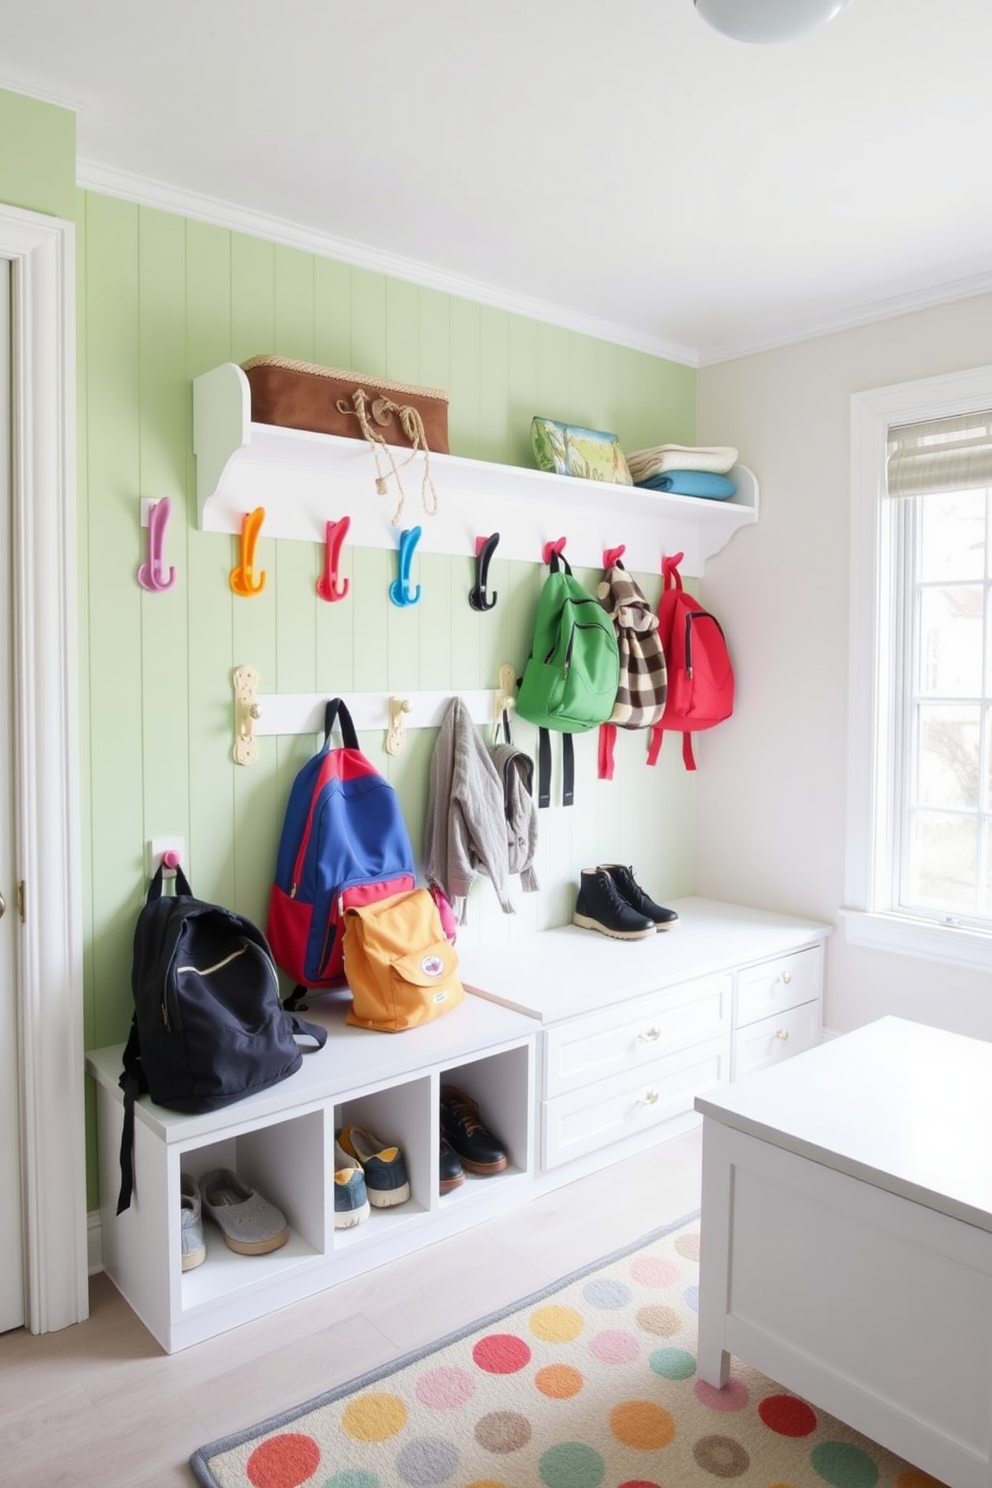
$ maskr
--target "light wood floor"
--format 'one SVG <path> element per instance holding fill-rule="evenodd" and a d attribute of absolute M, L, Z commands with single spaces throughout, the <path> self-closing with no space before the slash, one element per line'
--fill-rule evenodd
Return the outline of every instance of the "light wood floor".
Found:
<path fill-rule="evenodd" d="M 0 1336 L 0 1482 L 7 1488 L 169 1488 L 196 1483 L 187 1461 L 193 1450 L 401 1356 L 532 1292 L 658 1227 L 699 1208 L 701 1141 L 698 1129 L 538 1198 L 529 1205 L 260 1320 L 170 1356 L 164 1354 L 103 1274 L 91 1278 L 91 1315 L 86 1323 L 38 1338 L 19 1330 Z"/>

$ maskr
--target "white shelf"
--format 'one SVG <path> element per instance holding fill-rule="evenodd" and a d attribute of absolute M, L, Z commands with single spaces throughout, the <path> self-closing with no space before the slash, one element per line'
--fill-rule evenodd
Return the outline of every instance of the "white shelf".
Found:
<path fill-rule="evenodd" d="M 576 566 L 601 567 L 604 549 L 625 544 L 624 562 L 631 571 L 658 572 L 663 555 L 684 551 L 683 573 L 697 577 L 739 528 L 758 521 L 758 481 L 748 468 L 738 464 L 730 473 L 738 488 L 733 499 L 717 501 L 557 476 L 534 470 L 432 453 L 429 467 L 440 505 L 436 516 L 426 515 L 420 502 L 421 456 L 402 471 L 405 502 L 399 526 L 422 528 L 421 551 L 474 557 L 476 538 L 500 532 L 495 557 L 541 562 L 544 543 L 567 536 L 565 555 Z M 347 542 L 360 547 L 396 548 L 399 529 L 390 525 L 399 498 L 392 480 L 386 495 L 376 493 L 374 451 L 362 440 L 299 431 L 251 421 L 250 385 L 240 366 L 227 362 L 194 380 L 193 444 L 197 460 L 198 525 L 202 531 L 240 534 L 244 515 L 260 506 L 267 512 L 261 535 L 324 543 L 326 522 L 351 517 Z"/>

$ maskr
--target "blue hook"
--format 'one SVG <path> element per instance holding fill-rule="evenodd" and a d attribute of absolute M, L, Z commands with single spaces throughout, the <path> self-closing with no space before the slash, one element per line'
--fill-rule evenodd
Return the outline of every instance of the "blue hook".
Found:
<path fill-rule="evenodd" d="M 410 573 L 414 549 L 421 536 L 422 530 L 419 526 L 411 529 L 406 529 L 400 532 L 398 562 L 399 571 L 398 578 L 389 586 L 389 594 L 393 603 L 402 608 L 418 603 L 421 596 L 421 588 L 419 584 L 411 592 Z"/>

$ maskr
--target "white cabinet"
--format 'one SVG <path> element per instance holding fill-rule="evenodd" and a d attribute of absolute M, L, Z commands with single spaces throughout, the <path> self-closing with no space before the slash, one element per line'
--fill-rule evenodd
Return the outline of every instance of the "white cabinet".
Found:
<path fill-rule="evenodd" d="M 738 972 L 735 1003 L 732 1077 L 735 1081 L 812 1047 L 820 1041 L 823 968 L 823 949 L 818 945 L 788 956 L 773 959 Z"/>
<path fill-rule="evenodd" d="M 305 1054 L 302 1069 L 275 1087 L 215 1112 L 192 1116 L 154 1106 L 146 1096 L 136 1104 L 134 1148 L 135 1191 L 129 1210 L 116 1215 L 122 1118 L 120 1046 L 98 1050 L 87 1056 L 87 1069 L 97 1082 L 101 1186 L 101 1236 L 104 1270 L 168 1353 L 251 1320 L 522 1202 L 529 1190 L 534 1162 L 534 1024 L 522 1016 L 472 998 L 433 1023 L 396 1035 L 347 1027 L 340 999 L 334 995 L 314 998 L 307 1018 L 329 1027 L 326 1048 Z M 229 1251 L 216 1227 L 205 1220 L 206 1262 L 190 1271 L 181 1271 L 180 1174 L 199 1177 L 214 1167 L 227 1167 L 285 1212 L 291 1233 L 287 1244 L 270 1254 L 247 1256 Z M 398 1207 L 374 1210 L 367 1220 L 351 1229 L 334 1229 L 334 1133 L 347 1123 L 358 1123 L 402 1147 L 410 1171 L 411 1199 Z M 463 1185 L 442 1196 L 439 1192 L 439 1095 L 442 1082 L 457 1085 L 477 1100 L 486 1123 L 502 1142 L 511 1160 L 505 1172 L 484 1179 L 467 1174 Z"/>
<path fill-rule="evenodd" d="M 658 1140 L 658 1127 L 691 1111 L 694 1098 L 729 1078 L 729 1043 L 726 1036 L 718 1036 L 671 1054 L 660 1055 L 643 1068 L 633 1068 L 540 1103 L 541 1167 L 545 1172 L 608 1147 L 614 1152 L 617 1144 L 647 1136 L 652 1142 Z"/>
<path fill-rule="evenodd" d="M 698 1123 L 692 1107 L 696 1096 L 819 1041 L 825 925 L 693 897 L 671 903 L 681 917 L 675 929 L 630 943 L 569 926 L 462 953 L 461 974 L 475 994 L 533 1018 L 540 1024 L 535 1126 L 540 1135 L 538 1183 L 568 1182 L 577 1162 L 584 1170 Z"/>

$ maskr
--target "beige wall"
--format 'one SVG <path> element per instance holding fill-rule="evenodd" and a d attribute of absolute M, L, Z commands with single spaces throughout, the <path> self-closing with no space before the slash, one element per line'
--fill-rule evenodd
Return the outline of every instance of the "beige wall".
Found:
<path fill-rule="evenodd" d="M 735 717 L 700 743 L 697 791 L 695 889 L 699 893 L 835 922 L 844 900 L 849 582 L 849 396 L 854 392 L 992 363 L 992 296 L 980 296 L 706 368 L 698 377 L 697 435 L 700 443 L 735 443 L 760 481 L 760 521 L 742 532 L 708 566 L 701 594 L 727 626 L 735 655 L 738 695 Z M 987 975 L 847 946 L 840 927 L 829 943 L 826 1025 L 841 1032 L 890 1013 L 992 1039 L 992 988 Z"/>

